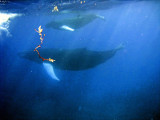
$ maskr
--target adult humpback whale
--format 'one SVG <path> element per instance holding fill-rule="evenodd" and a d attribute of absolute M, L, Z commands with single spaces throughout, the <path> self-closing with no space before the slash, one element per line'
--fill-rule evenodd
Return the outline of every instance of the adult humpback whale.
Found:
<path fill-rule="evenodd" d="M 88 24 L 97 18 L 103 19 L 104 21 L 104 17 L 99 15 L 93 14 L 88 14 L 86 15 L 80 15 L 76 17 L 72 18 L 65 19 L 58 21 L 52 21 L 46 25 L 47 28 L 51 28 L 63 30 L 74 31 L 77 29 L 78 29 Z"/>
<path fill-rule="evenodd" d="M 113 49 L 106 51 L 94 51 L 88 50 L 84 48 L 73 49 L 69 50 L 65 49 L 43 49 L 39 50 L 40 54 L 45 58 L 54 58 L 56 61 L 52 63 L 48 61 L 41 61 L 43 60 L 39 58 L 36 52 L 32 51 L 22 52 L 24 53 L 19 53 L 19 56 L 23 58 L 30 59 L 28 60 L 34 61 L 38 63 L 42 63 L 44 67 L 48 73 L 53 79 L 58 80 L 60 80 L 59 79 L 54 72 L 54 67 L 57 68 L 65 70 L 71 70 L 75 71 L 88 69 L 96 66 L 102 63 L 103 63 L 111 58 L 115 55 L 117 51 L 123 48 L 123 45 L 119 45 L 119 46 Z"/>

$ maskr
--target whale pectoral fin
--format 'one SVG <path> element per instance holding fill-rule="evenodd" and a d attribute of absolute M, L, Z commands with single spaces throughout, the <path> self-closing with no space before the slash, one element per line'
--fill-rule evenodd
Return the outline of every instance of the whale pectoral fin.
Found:
<path fill-rule="evenodd" d="M 55 80 L 60 81 L 60 80 L 56 75 L 54 71 L 54 70 L 53 66 L 49 63 L 45 63 L 44 61 L 43 65 L 48 74 L 51 78 Z"/>
<path fill-rule="evenodd" d="M 66 25 L 63 25 L 59 28 L 70 31 L 74 31 L 76 30 Z"/>

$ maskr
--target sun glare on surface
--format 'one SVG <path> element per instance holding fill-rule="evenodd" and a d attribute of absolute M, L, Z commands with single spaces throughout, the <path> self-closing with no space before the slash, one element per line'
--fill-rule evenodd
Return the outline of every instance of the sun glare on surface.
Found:
<path fill-rule="evenodd" d="M 0 11 L 0 36 L 2 33 L 2 31 L 6 33 L 7 36 L 11 36 L 10 32 L 8 31 L 10 20 L 11 22 L 11 19 L 17 16 L 19 16 L 19 14 L 13 13 L 1 13 Z"/>

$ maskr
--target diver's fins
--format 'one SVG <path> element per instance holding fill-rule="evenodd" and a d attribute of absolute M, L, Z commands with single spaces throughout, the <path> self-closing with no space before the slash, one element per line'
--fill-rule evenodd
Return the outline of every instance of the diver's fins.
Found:
<path fill-rule="evenodd" d="M 70 31 L 74 31 L 76 30 L 66 25 L 64 25 L 59 28 Z"/>
<path fill-rule="evenodd" d="M 56 75 L 54 71 L 53 66 L 49 63 L 47 63 L 43 62 L 43 65 L 48 74 L 51 78 L 55 80 L 60 81 L 60 80 Z"/>

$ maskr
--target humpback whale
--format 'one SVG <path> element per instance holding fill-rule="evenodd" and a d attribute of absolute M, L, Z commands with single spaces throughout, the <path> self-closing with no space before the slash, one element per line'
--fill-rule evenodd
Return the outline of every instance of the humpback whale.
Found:
<path fill-rule="evenodd" d="M 88 14 L 86 15 L 80 15 L 76 17 L 72 18 L 65 19 L 57 21 L 52 21 L 47 24 L 46 25 L 47 28 L 52 28 L 62 30 L 75 31 L 75 30 L 80 28 L 88 24 L 97 18 L 99 18 L 103 20 L 104 20 L 104 17 L 99 15 L 93 14 Z"/>
<path fill-rule="evenodd" d="M 96 66 L 105 62 L 111 58 L 115 55 L 117 51 L 123 48 L 123 45 L 119 45 L 119 46 L 113 49 L 106 51 L 95 51 L 87 50 L 86 48 L 68 49 L 43 49 L 39 50 L 40 54 L 45 58 L 54 58 L 56 61 L 52 63 L 48 61 L 41 61 L 43 60 L 39 58 L 36 52 L 32 51 L 28 51 L 20 53 L 19 54 L 20 57 L 33 61 L 34 61 L 40 64 L 44 64 L 43 65 L 47 72 L 53 79 L 58 80 L 60 80 L 59 79 L 54 72 L 54 68 L 56 68 L 64 70 L 70 70 L 74 71 L 83 70 L 95 67 Z"/>

